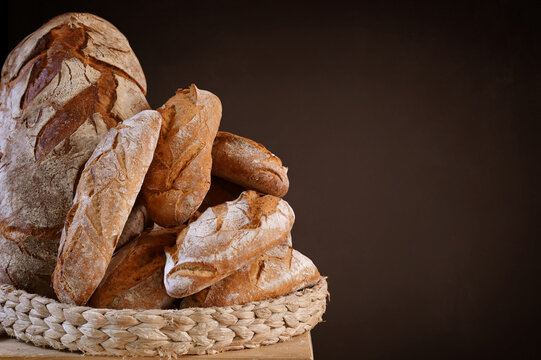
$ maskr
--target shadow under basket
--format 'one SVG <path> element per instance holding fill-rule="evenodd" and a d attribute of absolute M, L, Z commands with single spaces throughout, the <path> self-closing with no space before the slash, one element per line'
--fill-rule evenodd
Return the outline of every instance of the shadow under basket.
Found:
<path fill-rule="evenodd" d="M 0 334 L 3 330 L 11 337 L 40 346 L 61 350 L 80 351 L 93 355 L 141 356 L 160 356 L 175 357 L 186 354 L 212 354 L 224 351 L 258 347 L 284 341 L 310 330 L 321 321 L 329 294 L 325 277 L 321 277 L 316 285 L 276 298 L 232 306 L 170 310 L 122 310 L 102 309 L 64 304 L 52 299 L 29 293 L 9 285 L 0 285 Z"/>

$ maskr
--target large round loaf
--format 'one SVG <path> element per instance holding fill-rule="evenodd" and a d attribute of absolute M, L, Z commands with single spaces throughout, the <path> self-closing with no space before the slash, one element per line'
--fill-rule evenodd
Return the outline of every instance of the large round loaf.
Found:
<path fill-rule="evenodd" d="M 71 205 L 78 176 L 97 144 L 109 128 L 149 107 L 145 99 L 146 83 L 141 67 L 126 38 L 110 23 L 94 15 L 82 13 L 68 13 L 54 18 L 23 40 L 8 56 L 3 66 L 0 84 L 0 283 L 10 283 L 29 292 L 52 296 L 50 276 L 54 268 L 62 227 Z"/>

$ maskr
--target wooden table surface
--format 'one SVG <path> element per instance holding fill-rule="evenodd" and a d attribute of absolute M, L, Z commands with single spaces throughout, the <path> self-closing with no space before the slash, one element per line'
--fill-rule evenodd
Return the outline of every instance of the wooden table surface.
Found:
<path fill-rule="evenodd" d="M 298 336 L 287 342 L 251 349 L 234 351 L 229 351 L 214 355 L 186 355 L 185 358 L 216 360 L 221 359 L 254 359 L 293 360 L 291 359 L 313 360 L 313 353 L 310 332 L 305 333 L 305 334 Z M 58 360 L 58 359 L 65 360 L 80 359 L 86 357 L 93 360 L 120 359 L 120 357 L 100 356 L 86 356 L 79 353 L 73 353 L 65 351 L 60 351 L 37 347 L 17 340 L 5 337 L 0 337 L 0 359 L 4 359 L 17 360 L 21 359 Z M 151 357 L 129 357 L 128 360 L 145 360 L 152 359 Z"/>

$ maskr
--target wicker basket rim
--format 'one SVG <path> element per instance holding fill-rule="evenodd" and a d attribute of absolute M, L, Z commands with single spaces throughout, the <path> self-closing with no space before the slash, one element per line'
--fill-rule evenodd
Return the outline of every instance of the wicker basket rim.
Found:
<path fill-rule="evenodd" d="M 326 277 L 322 277 L 315 285 L 280 297 L 238 305 L 221 307 L 143 310 L 125 309 L 121 310 L 103 309 L 65 304 L 49 298 L 27 292 L 6 284 L 0 285 L 0 331 L 4 330 L 8 335 L 32 344 L 62 350 L 80 351 L 94 355 L 147 356 L 160 356 L 175 357 L 186 354 L 213 354 L 223 351 L 257 347 L 287 340 L 310 330 L 320 321 L 325 310 L 328 294 Z"/>

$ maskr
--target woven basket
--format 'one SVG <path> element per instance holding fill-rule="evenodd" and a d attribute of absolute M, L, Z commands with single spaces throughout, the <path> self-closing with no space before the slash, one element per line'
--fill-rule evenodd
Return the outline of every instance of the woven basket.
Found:
<path fill-rule="evenodd" d="M 225 307 L 191 308 L 176 310 L 120 310 L 102 309 L 64 304 L 52 299 L 18 290 L 10 285 L 0 285 L 0 331 L 4 330 L 9 336 L 40 346 L 77 351 L 95 355 L 144 356 L 160 356 L 175 357 L 185 354 L 211 354 L 223 351 L 257 347 L 287 340 L 311 329 L 322 320 L 328 294 L 326 279 L 322 277 L 316 285 L 290 294 L 269 300 Z"/>

